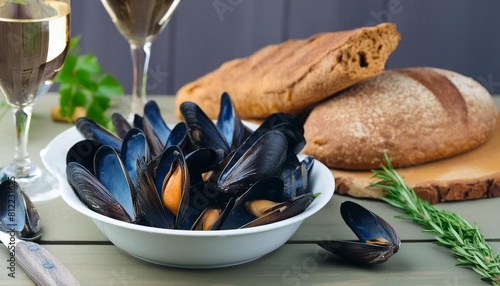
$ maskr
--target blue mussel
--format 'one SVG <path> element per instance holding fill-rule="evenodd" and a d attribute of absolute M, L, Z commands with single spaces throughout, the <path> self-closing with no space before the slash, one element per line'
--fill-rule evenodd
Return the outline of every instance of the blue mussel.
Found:
<path fill-rule="evenodd" d="M 231 229 L 267 224 L 288 218 L 305 210 L 315 197 L 308 188 L 308 180 L 314 161 L 311 156 L 299 160 L 298 154 L 305 144 L 304 130 L 300 121 L 294 116 L 282 113 L 273 114 L 253 131 L 240 120 L 227 93 L 221 95 L 221 109 L 216 124 L 195 103 L 185 102 L 179 107 L 184 120 L 170 129 L 163 120 L 156 102 L 150 101 L 145 105 L 143 117 L 137 115 L 131 125 L 120 114 L 113 114 L 112 119 L 115 132 L 111 132 L 85 117 L 77 119 L 76 126 L 85 139 L 72 146 L 67 155 L 67 180 L 81 201 L 91 209 L 103 215 L 123 221 L 154 227 L 189 230 L 208 230 Z"/>
<path fill-rule="evenodd" d="M 368 264 L 377 264 L 385 262 L 394 254 L 398 251 L 401 245 L 401 241 L 395 230 L 383 219 L 377 215 L 358 204 L 350 201 L 346 201 L 341 204 L 340 212 L 343 219 L 359 239 L 359 241 L 347 241 L 327 240 L 317 241 L 318 245 L 334 254 L 357 263 Z"/>

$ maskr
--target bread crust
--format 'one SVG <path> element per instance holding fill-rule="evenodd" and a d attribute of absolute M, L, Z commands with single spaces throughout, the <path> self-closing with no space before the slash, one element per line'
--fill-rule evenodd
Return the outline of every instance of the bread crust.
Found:
<path fill-rule="evenodd" d="M 298 113 L 315 103 L 349 86 L 380 73 L 384 70 L 386 60 L 396 47 L 401 38 L 394 24 L 385 23 L 374 27 L 366 27 L 348 31 L 317 34 L 306 40 L 291 40 L 278 44 L 265 47 L 246 58 L 235 59 L 225 63 L 215 70 L 196 80 L 181 87 L 176 96 L 176 114 L 180 119 L 179 106 L 183 101 L 194 101 L 212 118 L 216 118 L 219 111 L 220 96 L 224 91 L 229 93 L 241 118 L 246 119 L 262 119 L 276 112 Z"/>
<path fill-rule="evenodd" d="M 497 118 L 497 110 L 491 96 L 485 88 L 472 79 L 451 71 L 424 67 L 396 70 L 388 70 L 379 75 L 352 86 L 319 104 L 311 112 L 304 125 L 307 143 L 303 152 L 313 156 L 331 168 L 351 170 L 367 170 L 378 168 L 385 162 L 383 153 L 387 152 L 394 167 L 411 166 L 448 157 L 468 151 L 482 144 L 493 134 Z"/>

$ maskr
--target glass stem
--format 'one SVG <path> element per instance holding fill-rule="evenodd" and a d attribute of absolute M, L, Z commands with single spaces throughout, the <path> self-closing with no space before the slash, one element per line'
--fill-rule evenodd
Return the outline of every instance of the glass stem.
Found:
<path fill-rule="evenodd" d="M 132 90 L 131 111 L 130 118 L 133 118 L 133 115 L 136 114 L 142 115 L 144 106 L 146 102 L 146 94 L 147 72 L 149 65 L 151 45 L 152 43 L 148 42 L 141 46 L 134 44 L 130 45 L 131 49 L 131 53 L 133 65 L 133 85 Z"/>
<path fill-rule="evenodd" d="M 15 172 L 15 176 L 20 178 L 25 177 L 31 176 L 34 171 L 33 166 L 29 157 L 27 148 L 29 131 L 31 121 L 32 111 L 32 105 L 18 108 L 13 108 L 13 112 L 16 129 L 16 139 L 14 159 Z"/>

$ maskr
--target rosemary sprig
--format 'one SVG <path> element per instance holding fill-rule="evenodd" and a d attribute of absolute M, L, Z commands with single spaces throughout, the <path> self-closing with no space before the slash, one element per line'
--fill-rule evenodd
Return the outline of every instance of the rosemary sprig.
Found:
<path fill-rule="evenodd" d="M 386 153 L 385 156 L 388 166 L 381 166 L 382 170 L 373 170 L 374 178 L 380 179 L 370 186 L 381 188 L 386 191 L 383 200 L 393 206 L 405 211 L 406 215 L 399 216 L 400 218 L 409 219 L 421 225 L 425 228 L 425 232 L 435 234 L 436 244 L 442 246 L 449 248 L 451 253 L 457 258 L 458 262 L 457 266 L 463 266 L 472 268 L 475 272 L 482 276 L 482 280 L 491 282 L 494 285 L 500 285 L 500 258 L 499 254 L 495 254 L 487 243 L 477 226 L 473 226 L 468 222 L 457 214 L 444 210 L 440 210 L 426 201 L 418 197 L 414 191 L 406 185 L 403 179 L 394 169 Z"/>

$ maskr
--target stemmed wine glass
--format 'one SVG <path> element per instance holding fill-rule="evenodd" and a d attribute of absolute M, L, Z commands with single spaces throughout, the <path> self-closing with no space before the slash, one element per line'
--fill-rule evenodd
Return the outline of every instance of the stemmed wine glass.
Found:
<path fill-rule="evenodd" d="M 133 65 L 133 85 L 129 120 L 133 120 L 134 114 L 142 114 L 144 105 L 147 101 L 146 96 L 146 90 L 147 72 L 148 68 L 152 41 L 164 28 L 181 0 L 101 0 L 112 21 L 123 36 L 130 44 L 131 53 Z"/>
<path fill-rule="evenodd" d="M 32 109 L 39 96 L 45 93 L 51 85 L 55 76 L 63 64 L 68 48 L 70 28 L 70 0 L 0 0 L 0 92 L 12 108 L 16 129 L 16 142 L 13 162 L 0 170 L 0 180 L 7 178 L 14 178 L 33 202 L 55 198 L 59 194 L 57 180 L 47 172 L 34 165 L 29 158 L 27 148 Z"/>

